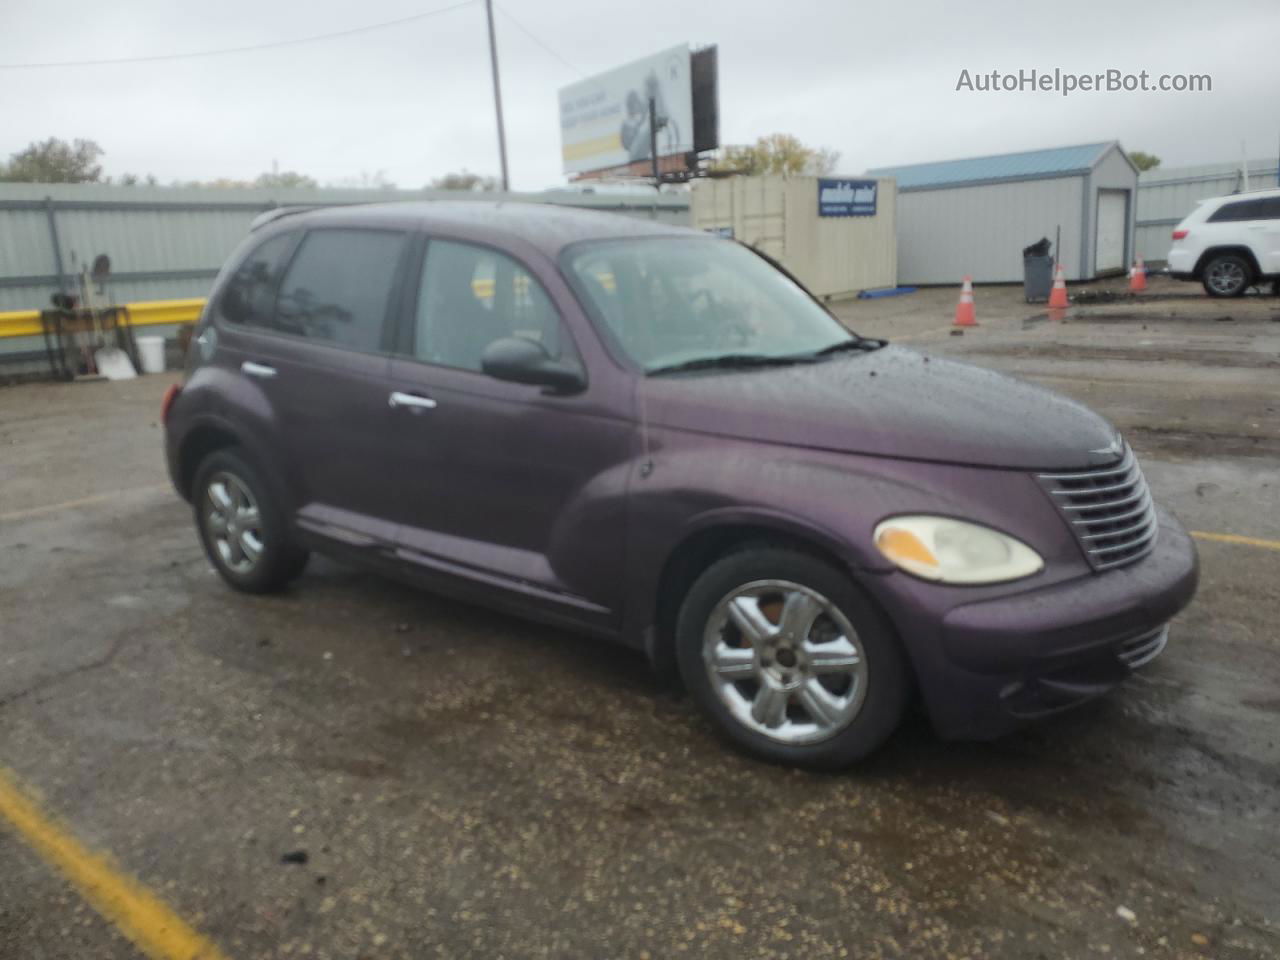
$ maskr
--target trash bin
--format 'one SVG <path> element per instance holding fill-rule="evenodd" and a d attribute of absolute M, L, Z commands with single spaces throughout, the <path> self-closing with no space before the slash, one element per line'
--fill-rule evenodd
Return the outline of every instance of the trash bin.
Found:
<path fill-rule="evenodd" d="M 165 368 L 165 339 L 160 336 L 138 336 L 136 339 L 143 373 L 151 374 L 163 372 Z"/>
<path fill-rule="evenodd" d="M 1051 244 L 1047 237 L 1023 249 L 1024 271 L 1024 295 L 1027 303 L 1048 301 L 1052 287 L 1053 279 L 1053 258 L 1049 254 Z"/>

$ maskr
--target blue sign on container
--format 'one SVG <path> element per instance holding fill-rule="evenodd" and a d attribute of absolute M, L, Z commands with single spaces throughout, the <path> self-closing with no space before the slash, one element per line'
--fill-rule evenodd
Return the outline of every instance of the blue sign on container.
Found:
<path fill-rule="evenodd" d="M 876 214 L 877 180 L 818 179 L 818 212 L 820 217 L 872 216 Z"/>

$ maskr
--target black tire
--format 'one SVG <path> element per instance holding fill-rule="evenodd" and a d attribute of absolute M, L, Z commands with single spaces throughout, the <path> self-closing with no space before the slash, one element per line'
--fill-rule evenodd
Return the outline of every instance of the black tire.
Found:
<path fill-rule="evenodd" d="M 1201 271 L 1202 285 L 1209 296 L 1217 298 L 1232 298 L 1242 296 L 1254 281 L 1252 266 L 1245 258 L 1235 254 L 1220 254 L 1214 256 L 1205 263 Z"/>
<path fill-rule="evenodd" d="M 230 586 L 247 593 L 268 593 L 280 590 L 304 571 L 309 552 L 295 544 L 289 539 L 286 515 L 259 472 L 238 448 L 224 448 L 209 454 L 197 468 L 192 494 L 196 526 L 206 553 L 214 567 Z M 242 484 L 256 506 L 258 521 L 252 532 L 253 540 L 260 545 L 260 550 L 251 566 L 240 570 L 220 549 L 217 517 L 223 514 L 215 506 L 211 486 L 217 483 L 225 492 L 229 478 Z M 235 547 L 244 558 L 250 555 L 238 541 Z"/>
<path fill-rule="evenodd" d="M 908 702 L 912 684 L 909 668 L 894 630 L 882 612 L 845 573 L 818 558 L 797 550 L 761 543 L 730 554 L 713 563 L 689 588 L 676 620 L 676 653 L 681 676 L 690 694 L 724 737 L 743 751 L 772 762 L 828 770 L 845 768 L 876 751 L 899 725 Z M 706 634 L 719 635 L 712 624 L 720 622 L 721 603 L 737 590 L 760 581 L 787 581 L 812 591 L 831 603 L 852 627 L 865 666 L 864 693 L 861 704 L 847 724 L 816 742 L 788 743 L 757 731 L 736 715 L 714 685 L 703 653 Z M 798 709 L 796 695 L 784 695 L 784 725 Z M 747 678 L 738 689 L 761 689 L 762 680 Z M 757 670 L 769 662 L 755 650 L 753 662 Z"/>

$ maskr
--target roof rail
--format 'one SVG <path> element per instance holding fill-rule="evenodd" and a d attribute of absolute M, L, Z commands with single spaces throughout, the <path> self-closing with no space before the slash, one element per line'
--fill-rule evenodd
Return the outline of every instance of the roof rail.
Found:
<path fill-rule="evenodd" d="M 327 205 L 313 205 L 281 206 L 272 208 L 255 217 L 251 223 L 249 230 L 253 232 L 266 225 L 287 216 L 303 213 L 322 208 Z"/>

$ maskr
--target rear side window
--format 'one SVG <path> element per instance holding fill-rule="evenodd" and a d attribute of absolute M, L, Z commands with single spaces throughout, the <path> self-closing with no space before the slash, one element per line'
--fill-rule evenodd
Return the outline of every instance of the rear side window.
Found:
<path fill-rule="evenodd" d="M 233 323 L 254 326 L 270 326 L 280 275 L 297 238 L 297 232 L 288 232 L 268 239 L 251 252 L 241 263 L 227 284 L 220 298 L 219 310 L 223 318 Z"/>
<path fill-rule="evenodd" d="M 1221 222 L 1244 221 L 1265 218 L 1262 206 L 1267 201 L 1253 200 L 1244 200 L 1224 204 L 1208 218 L 1208 222 Z"/>
<path fill-rule="evenodd" d="M 283 277 L 271 327 L 277 331 L 359 352 L 374 353 L 383 351 L 384 331 L 397 266 L 407 238 L 403 232 L 353 229 L 321 229 L 308 232 Z"/>
<path fill-rule="evenodd" d="M 508 337 L 522 337 L 540 343 L 554 359 L 562 355 L 559 315 L 540 283 L 515 260 L 492 249 L 452 241 L 430 240 L 421 275 L 415 322 L 414 358 L 428 363 L 480 372 L 483 350 L 495 340 Z"/>

